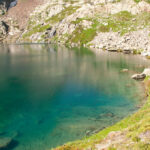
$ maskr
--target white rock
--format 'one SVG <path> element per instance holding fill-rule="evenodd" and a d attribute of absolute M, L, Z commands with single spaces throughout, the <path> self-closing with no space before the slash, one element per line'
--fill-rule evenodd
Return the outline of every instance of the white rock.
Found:
<path fill-rule="evenodd" d="M 146 68 L 146 70 L 145 68 L 142 74 L 145 74 L 146 76 L 150 76 L 150 68 Z"/>
<path fill-rule="evenodd" d="M 135 74 L 130 78 L 137 80 L 141 80 L 145 79 L 146 75 L 142 73 L 143 74 Z"/>

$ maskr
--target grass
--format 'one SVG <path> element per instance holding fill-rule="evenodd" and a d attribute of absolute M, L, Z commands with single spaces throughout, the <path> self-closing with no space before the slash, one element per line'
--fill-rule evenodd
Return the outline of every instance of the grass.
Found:
<path fill-rule="evenodd" d="M 74 35 L 72 37 L 72 35 L 70 36 L 68 41 L 66 42 L 69 43 L 77 43 L 81 46 L 83 46 L 83 45 L 88 43 L 88 42 L 92 41 L 97 34 L 96 31 L 97 33 L 97 28 L 98 24 L 97 20 L 93 20 L 92 22 L 93 22 L 92 26 L 90 28 L 86 29 L 85 29 L 80 25 L 78 26 L 72 34 Z M 78 20 L 80 21 L 83 19 Z"/>
<path fill-rule="evenodd" d="M 90 147 L 94 149 L 94 145 L 101 142 L 111 131 L 120 131 L 124 132 L 126 129 L 127 133 L 127 137 L 132 140 L 133 144 L 132 145 L 132 150 L 149 150 L 150 148 L 150 143 L 145 143 L 143 142 L 138 138 L 140 134 L 146 131 L 150 130 L 150 90 L 150 77 L 146 78 L 144 82 L 145 82 L 146 92 L 149 96 L 147 101 L 143 107 L 137 112 L 114 125 L 105 129 L 94 135 L 90 137 L 85 137 L 84 139 L 73 142 L 71 142 L 57 148 L 55 149 L 58 150 L 82 150 Z M 116 149 L 118 148 L 113 148 L 113 147 L 109 149 Z"/>
<path fill-rule="evenodd" d="M 122 12 L 112 15 L 106 18 L 107 17 L 102 17 L 100 16 L 93 19 L 89 18 L 80 18 L 75 21 L 72 21 L 72 25 L 73 24 L 79 25 L 78 26 L 72 34 L 71 36 L 70 34 L 69 40 L 65 43 L 76 43 L 81 46 L 86 44 L 93 40 L 94 38 L 97 34 L 97 32 L 107 32 L 111 31 L 116 32 L 120 31 L 120 34 L 123 35 L 128 32 L 129 32 L 129 27 L 131 31 L 131 25 L 133 23 L 132 19 L 136 17 L 130 13 L 126 11 L 122 11 Z M 90 28 L 86 29 L 84 29 L 79 23 L 84 20 L 85 20 L 93 22 L 93 24 Z M 135 26 L 132 29 L 133 30 L 137 29 L 135 27 Z M 101 19 L 101 21 L 98 21 L 98 19 Z"/>
<path fill-rule="evenodd" d="M 112 15 L 110 15 L 107 17 L 98 16 L 93 19 L 89 18 L 80 18 L 75 21 L 72 21 L 72 24 L 74 24 L 78 25 L 72 35 L 69 35 L 69 40 L 65 43 L 76 43 L 80 46 L 81 46 L 88 43 L 88 42 L 92 41 L 99 31 L 100 32 L 111 32 L 109 31 L 115 32 L 119 32 L 121 36 L 129 32 L 139 30 L 140 28 L 149 27 L 150 25 L 150 13 L 146 12 L 137 15 L 133 15 L 129 12 L 127 11 L 123 11 Z M 82 29 L 84 28 L 80 25 L 78 24 L 84 20 L 85 20 L 93 22 L 93 24 L 90 28 L 86 29 Z M 97 21 L 100 19 L 102 21 Z"/>
<path fill-rule="evenodd" d="M 138 3 L 142 1 L 144 1 L 142 0 L 133 0 L 137 3 Z M 145 1 L 145 2 L 150 3 L 150 0 L 144 0 Z"/>
<path fill-rule="evenodd" d="M 47 25 L 38 25 L 34 27 L 22 36 L 24 37 L 22 38 L 30 37 L 30 36 L 39 32 L 43 32 L 50 28 L 51 27 L 48 23 Z"/>
<path fill-rule="evenodd" d="M 102 22 L 104 23 L 101 23 L 99 28 L 99 32 L 107 32 L 111 31 L 116 32 L 120 32 L 121 35 L 123 35 L 128 32 L 137 28 L 134 28 L 135 26 L 132 24 L 135 23 L 131 20 L 136 17 L 137 16 L 135 16 L 130 13 L 126 11 L 123 11 L 116 14 L 112 15 L 110 15 L 110 16 L 106 18 L 102 18 Z M 132 27 L 133 26 L 134 26 L 133 28 Z"/>

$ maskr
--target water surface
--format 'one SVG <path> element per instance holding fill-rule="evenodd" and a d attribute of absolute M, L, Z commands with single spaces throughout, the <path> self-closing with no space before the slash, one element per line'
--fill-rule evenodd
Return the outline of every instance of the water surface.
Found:
<path fill-rule="evenodd" d="M 132 113 L 136 111 L 143 102 L 143 88 L 140 83 L 135 81 L 130 78 L 133 73 L 143 71 L 143 68 L 148 66 L 149 62 L 144 59 L 133 56 L 114 53 L 99 52 L 99 54 L 96 54 L 84 48 L 78 49 L 76 48 L 68 49 L 64 47 L 59 47 L 55 45 L 39 44 L 32 44 L 28 45 L 10 45 L 0 47 L 0 137 L 12 137 L 16 143 L 8 149 L 21 150 L 46 150 L 73 140 L 79 139 L 97 132 L 106 127 L 111 125 Z M 129 72 L 122 72 L 120 71 L 125 68 L 129 69 Z"/>

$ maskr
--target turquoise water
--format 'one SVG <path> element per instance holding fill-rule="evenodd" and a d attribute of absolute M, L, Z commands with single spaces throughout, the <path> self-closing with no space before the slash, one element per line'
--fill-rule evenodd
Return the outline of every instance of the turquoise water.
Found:
<path fill-rule="evenodd" d="M 13 138 L 13 143 L 7 147 L 7 150 L 13 149 L 16 150 L 47 150 L 53 147 L 87 136 L 97 132 L 110 125 L 111 125 L 137 110 L 143 102 L 143 89 L 140 83 L 133 80 L 130 77 L 133 73 L 142 71 L 144 67 L 148 66 L 150 63 L 140 57 L 113 53 L 100 52 L 96 54 L 84 48 L 78 49 L 68 49 L 64 47 L 59 47 L 54 45 L 38 44 L 32 44 L 30 45 L 17 45 L 1 46 L 0 49 L 0 137 L 9 137 Z M 120 71 L 125 68 L 129 68 L 129 72 L 124 73 Z"/>

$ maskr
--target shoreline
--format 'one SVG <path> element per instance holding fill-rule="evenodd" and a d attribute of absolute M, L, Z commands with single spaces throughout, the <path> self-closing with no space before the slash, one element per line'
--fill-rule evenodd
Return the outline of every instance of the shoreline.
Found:
<path fill-rule="evenodd" d="M 126 133 L 123 132 L 127 132 L 128 128 L 130 128 L 133 124 L 133 126 L 135 125 L 136 127 L 136 123 L 133 118 L 137 118 L 140 117 L 140 120 L 138 121 L 142 120 L 141 116 L 140 116 L 143 111 L 150 105 L 150 81 L 150 77 L 146 77 L 143 81 L 136 81 L 138 82 L 142 82 L 140 83 L 143 89 L 143 91 L 145 94 L 142 105 L 137 111 L 132 114 L 128 116 L 127 116 L 118 122 L 111 126 L 107 127 L 104 129 L 88 137 L 83 138 L 79 140 L 71 141 L 73 142 L 68 142 L 63 145 L 52 149 L 53 150 L 76 150 L 74 149 L 83 150 L 95 150 L 93 149 L 102 150 L 107 150 L 107 149 L 117 150 L 117 147 L 112 147 L 111 145 L 115 146 L 114 145 L 114 137 L 118 139 L 116 136 L 125 136 L 122 138 L 125 138 L 126 134 Z M 92 51 L 96 53 L 100 52 L 101 51 L 99 49 L 89 49 Z M 139 54 L 135 54 L 129 53 L 132 55 L 137 55 L 143 58 L 143 57 L 143 56 Z M 110 142 L 111 138 L 112 140 L 112 142 L 109 146 L 106 141 Z M 136 147 L 136 149 L 134 150 L 146 150 L 141 148 L 140 149 L 137 147 Z M 132 137 L 132 133 L 130 136 L 134 139 L 135 138 L 135 142 L 137 137 L 133 137 Z M 109 53 L 111 52 L 107 51 L 105 52 Z M 121 53 L 116 51 L 115 53 Z M 124 52 L 123 55 L 126 55 Z M 106 142 L 104 145 L 103 142 Z M 105 51 L 101 50 L 103 52 Z M 119 144 L 121 143 L 116 143 Z M 148 58 L 146 58 L 144 57 L 146 59 Z M 146 132 L 145 130 L 144 132 Z M 131 140 L 130 142 L 132 142 Z M 128 144 L 127 142 L 126 144 Z M 150 111 L 149 112 L 150 114 Z M 150 123 L 149 124 L 150 126 Z M 150 146 L 149 147 L 150 149 Z"/>
<path fill-rule="evenodd" d="M 147 105 L 150 105 L 150 92 L 147 86 L 150 86 L 150 78 L 147 77 L 144 81 L 144 83 L 140 81 L 142 83 L 140 83 L 143 89 L 143 92 L 146 93 L 147 93 L 147 98 L 146 96 L 144 102 L 138 110 L 137 108 L 137 111 L 121 120 L 113 125 L 109 127 L 107 127 L 99 132 L 89 137 L 84 138 L 80 140 L 72 141 L 74 142 L 67 143 L 64 145 L 57 148 L 55 149 L 58 150 L 77 150 L 75 149 L 81 150 L 85 149 L 86 150 L 93 150 L 92 148 L 98 145 L 98 147 L 100 143 L 105 141 L 106 140 L 112 140 L 112 136 L 113 137 L 113 141 L 115 140 L 114 137 L 117 138 L 116 135 L 118 136 L 122 136 L 123 133 L 123 137 L 120 137 L 124 139 L 127 131 L 123 131 L 126 130 L 132 126 L 132 124 L 136 126 L 136 122 L 133 121 L 139 116 L 140 116 L 142 110 L 143 112 L 143 108 L 147 107 Z M 101 53 L 101 52 L 105 53 L 109 53 L 112 54 L 108 51 L 102 51 L 94 49 L 89 49 L 92 51 L 96 53 L 102 54 Z M 146 58 L 139 55 L 135 56 L 137 55 L 129 54 L 137 57 L 141 57 L 142 59 L 146 59 Z M 117 55 L 122 55 L 127 56 L 127 54 L 119 53 L 116 52 Z M 138 140 L 138 138 L 133 136 L 134 140 Z M 32 43 L 35 44 L 40 44 L 38 43 Z M 148 81 L 149 81 L 149 83 L 145 83 Z M 149 116 L 150 114 L 150 109 L 149 111 Z M 102 145 L 106 145 L 106 142 L 105 144 Z M 144 130 L 143 133 L 145 132 Z M 134 149 L 137 150 L 139 149 Z M 21 44 L 23 44 L 22 42 Z M 126 138 L 125 140 L 127 140 Z M 101 150 L 100 148 L 99 150 Z M 143 102 L 143 99 L 142 100 Z M 132 119 L 133 118 L 135 119 Z M 149 124 L 150 126 L 150 123 Z M 132 134 L 131 135 L 132 137 Z"/>

